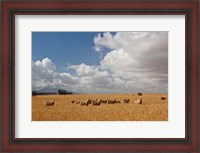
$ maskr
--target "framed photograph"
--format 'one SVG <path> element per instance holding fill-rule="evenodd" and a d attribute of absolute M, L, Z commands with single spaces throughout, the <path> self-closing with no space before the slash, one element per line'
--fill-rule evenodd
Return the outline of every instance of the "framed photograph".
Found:
<path fill-rule="evenodd" d="M 163 152 L 199 152 L 200 122 L 198 86 L 199 88 L 199 47 L 198 43 L 199 33 L 199 4 L 198 0 L 190 1 L 150 1 L 146 2 L 132 1 L 102 1 L 54 1 L 50 0 L 38 1 L 20 1 L 6 0 L 1 2 L 1 70 L 1 101 L 0 105 L 1 111 L 0 117 L 1 141 L 1 152 L 101 152 L 115 151 L 128 152 L 152 152 L 156 151 Z"/>

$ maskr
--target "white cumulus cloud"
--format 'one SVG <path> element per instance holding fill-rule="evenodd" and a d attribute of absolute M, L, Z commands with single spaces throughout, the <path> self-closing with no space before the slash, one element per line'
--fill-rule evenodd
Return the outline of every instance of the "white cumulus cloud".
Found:
<path fill-rule="evenodd" d="M 132 84 L 132 90 L 138 90 L 146 92 L 167 92 L 168 76 L 168 32 L 118 32 L 114 35 L 108 34 L 101 36 L 95 37 L 94 43 L 96 47 L 101 47 L 101 52 L 103 52 L 105 48 L 110 48 L 109 53 L 108 51 L 101 61 L 101 67 L 110 71 L 113 73 L 112 77 L 118 77 L 125 80 L 125 84 Z M 106 38 L 109 36 L 109 39 Z"/>

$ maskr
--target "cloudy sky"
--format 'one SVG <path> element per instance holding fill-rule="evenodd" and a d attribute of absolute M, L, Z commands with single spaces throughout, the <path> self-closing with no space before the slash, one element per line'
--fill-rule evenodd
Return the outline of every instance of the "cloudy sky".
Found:
<path fill-rule="evenodd" d="M 168 93 L 168 32 L 32 32 L 32 90 L 53 92 L 62 89 L 78 93 L 135 93 L 139 92 L 150 93 Z"/>

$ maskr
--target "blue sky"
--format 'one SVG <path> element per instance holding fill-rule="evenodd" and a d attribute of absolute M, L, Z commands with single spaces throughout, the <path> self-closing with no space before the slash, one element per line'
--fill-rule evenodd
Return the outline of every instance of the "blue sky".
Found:
<path fill-rule="evenodd" d="M 68 63 L 75 64 L 80 64 L 84 62 L 85 63 L 91 65 L 95 65 L 99 63 L 99 54 L 96 52 L 94 52 L 93 46 L 94 48 L 93 37 L 98 34 L 95 32 L 32 32 L 32 59 L 33 61 L 40 60 L 46 57 L 48 57 L 56 64 L 58 71 L 62 71 L 66 67 Z"/>
<path fill-rule="evenodd" d="M 59 88 L 77 93 L 135 93 L 139 92 L 152 93 L 168 93 L 168 32 L 32 32 L 32 90 L 53 91 L 57 91 Z"/>

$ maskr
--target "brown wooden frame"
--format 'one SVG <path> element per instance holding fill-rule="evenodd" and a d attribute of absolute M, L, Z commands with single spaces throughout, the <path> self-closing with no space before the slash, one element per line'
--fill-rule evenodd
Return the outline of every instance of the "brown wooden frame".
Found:
<path fill-rule="evenodd" d="M 156 151 L 163 152 L 169 152 L 173 151 L 178 152 L 200 152 L 199 136 L 200 138 L 200 111 L 199 113 L 200 108 L 198 91 L 199 83 L 199 60 L 199 49 L 198 42 L 200 34 L 198 25 L 199 11 L 199 4 L 198 0 L 155 0 L 157 1 L 147 0 L 140 1 L 136 0 L 121 1 L 92 1 L 70 0 L 62 0 L 58 1 L 54 0 L 17 0 L 3 0 L 1 3 L 1 45 L 0 53 L 1 57 L 0 64 L 0 82 L 1 86 L 0 91 L 0 96 L 1 100 L 0 107 L 0 139 L 1 143 L 0 152 L 29 152 L 68 151 L 75 151 L 79 152 L 86 151 L 128 151 L 136 152 L 139 151 L 146 152 L 144 151 L 152 152 Z M 185 64 L 186 76 L 186 107 L 185 105 L 186 113 L 185 115 L 186 119 L 186 138 L 170 138 L 166 139 L 154 138 L 145 138 L 141 139 L 131 138 L 126 139 L 122 138 L 114 139 L 101 139 L 97 138 L 93 139 L 71 139 L 61 139 L 45 138 L 41 139 L 37 138 L 33 139 L 27 138 L 15 138 L 15 130 L 14 132 L 15 122 L 14 114 L 15 106 L 15 36 L 14 22 L 16 14 L 44 14 L 75 14 L 79 15 L 86 14 L 102 14 L 109 15 L 107 14 L 121 15 L 136 14 L 140 15 L 147 14 L 154 14 L 159 15 L 168 14 L 173 15 L 182 14 L 186 16 L 186 38 L 185 42 L 186 46 L 186 66 Z"/>

